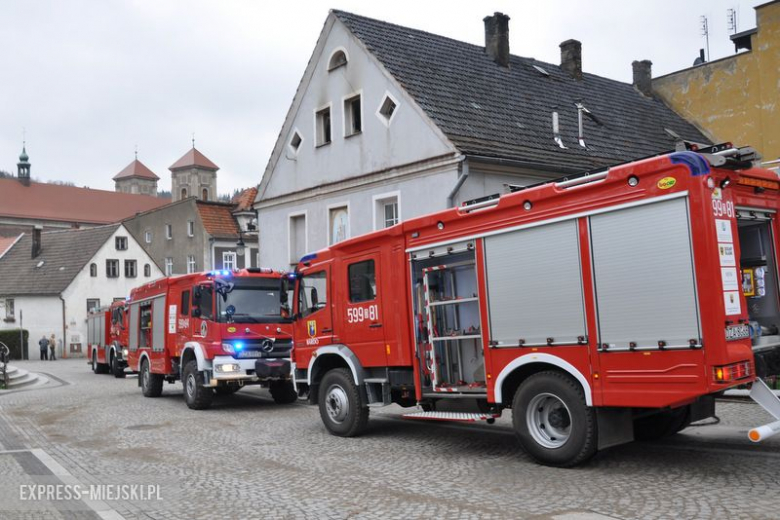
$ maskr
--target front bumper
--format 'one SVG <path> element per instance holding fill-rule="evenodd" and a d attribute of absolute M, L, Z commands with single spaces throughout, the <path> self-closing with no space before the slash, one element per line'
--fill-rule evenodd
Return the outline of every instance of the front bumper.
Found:
<path fill-rule="evenodd" d="M 290 360 L 285 358 L 268 358 L 258 359 L 254 358 L 242 359 L 237 359 L 230 356 L 217 356 L 213 358 L 208 376 L 208 386 L 219 386 L 220 383 L 229 382 L 241 384 L 256 384 L 272 380 L 289 379 L 290 375 Z"/>
<path fill-rule="evenodd" d="M 281 358 L 265 358 L 255 360 L 255 373 L 258 378 L 265 380 L 272 380 L 289 379 L 291 372 L 291 364 L 289 359 Z"/>

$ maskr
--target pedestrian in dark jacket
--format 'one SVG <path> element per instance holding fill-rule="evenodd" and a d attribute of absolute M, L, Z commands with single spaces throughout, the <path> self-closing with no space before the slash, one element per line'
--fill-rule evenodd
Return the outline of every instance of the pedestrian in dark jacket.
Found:
<path fill-rule="evenodd" d="M 39 342 L 40 352 L 40 360 L 48 360 L 49 341 L 44 334 Z"/>

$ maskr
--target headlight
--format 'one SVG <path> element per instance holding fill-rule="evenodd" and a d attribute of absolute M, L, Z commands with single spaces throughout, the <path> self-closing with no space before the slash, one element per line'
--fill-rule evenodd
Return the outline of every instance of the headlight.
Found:
<path fill-rule="evenodd" d="M 216 364 L 215 367 L 215 372 L 220 372 L 224 373 L 229 372 L 237 372 L 240 370 L 240 366 L 237 364 Z"/>
<path fill-rule="evenodd" d="M 122 354 L 124 358 L 128 357 L 129 353 L 129 350 L 127 348 L 123 348 L 122 350 Z"/>

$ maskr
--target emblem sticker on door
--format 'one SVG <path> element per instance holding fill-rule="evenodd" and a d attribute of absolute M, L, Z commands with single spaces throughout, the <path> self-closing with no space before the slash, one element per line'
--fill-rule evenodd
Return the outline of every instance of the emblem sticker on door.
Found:
<path fill-rule="evenodd" d="M 660 189 L 664 190 L 669 189 L 675 186 L 677 180 L 673 177 L 665 177 L 658 181 L 657 186 Z"/>
<path fill-rule="evenodd" d="M 316 320 L 309 320 L 311 321 L 307 321 L 307 323 L 308 333 L 310 337 L 315 337 L 317 334 L 317 325 Z"/>

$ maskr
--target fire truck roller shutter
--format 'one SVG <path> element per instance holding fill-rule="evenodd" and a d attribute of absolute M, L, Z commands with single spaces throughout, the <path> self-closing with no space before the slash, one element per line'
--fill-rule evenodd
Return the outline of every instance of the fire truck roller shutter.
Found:
<path fill-rule="evenodd" d="M 139 304 L 130 304 L 129 315 L 129 337 L 128 341 L 129 345 L 129 349 L 134 351 L 138 349 L 138 342 L 139 320 Z"/>
<path fill-rule="evenodd" d="M 163 351 L 165 348 L 164 334 L 166 329 L 165 316 L 165 295 L 152 299 L 152 315 L 153 319 L 152 326 L 152 346 L 154 351 Z"/>
<path fill-rule="evenodd" d="M 521 338 L 524 345 L 548 345 L 548 338 L 553 338 L 553 344 L 578 344 L 578 338 L 586 336 L 586 331 L 577 223 L 573 218 L 567 221 L 490 236 L 485 239 L 485 250 L 491 339 L 498 342 L 498 346 L 517 347 Z"/>
<path fill-rule="evenodd" d="M 105 347 L 105 314 L 101 312 L 101 313 L 97 314 L 97 318 L 99 325 L 98 340 L 98 344 L 101 348 Z"/>
<path fill-rule="evenodd" d="M 631 342 L 636 343 L 636 349 L 659 349 L 658 341 L 664 341 L 667 348 L 690 348 L 689 340 L 701 340 L 687 202 L 687 198 L 679 198 L 610 212 L 590 217 L 590 225 L 600 344 L 608 344 L 608 350 L 628 350 Z"/>

